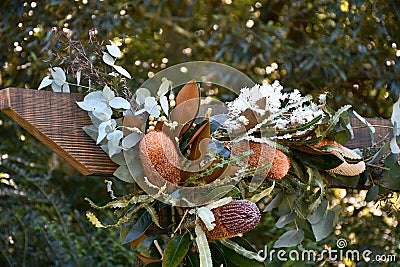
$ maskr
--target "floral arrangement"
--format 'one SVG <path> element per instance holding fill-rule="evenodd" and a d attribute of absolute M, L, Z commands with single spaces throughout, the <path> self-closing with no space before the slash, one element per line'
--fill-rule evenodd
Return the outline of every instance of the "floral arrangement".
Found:
<path fill-rule="evenodd" d="M 395 138 L 400 135 L 400 100 L 393 107 L 393 138 L 388 142 L 363 151 L 351 150 L 343 145 L 354 136 L 349 117 L 355 116 L 365 123 L 373 138 L 374 127 L 347 105 L 336 111 L 328 106 L 329 93 L 320 95 L 316 103 L 311 96 L 302 96 L 298 90 L 288 92 L 276 81 L 271 84 L 257 84 L 250 88 L 242 88 L 237 98 L 226 104 L 226 113 L 214 114 L 211 106 L 204 110 L 200 95 L 201 82 L 190 80 L 186 84 L 173 87 L 170 80 L 164 78 L 157 88 L 127 89 L 126 79 L 131 79 L 130 73 L 115 63 L 122 53 L 113 41 L 103 49 L 97 42 L 93 54 L 102 58 L 102 64 L 94 65 L 86 54 L 63 60 L 67 68 L 53 67 L 49 69 L 50 75 L 44 78 L 39 89 L 50 85 L 55 92 L 69 92 L 71 83 L 67 82 L 68 75 L 77 80 L 75 86 L 87 89 L 87 95 L 77 105 L 88 113 L 93 124 L 83 128 L 119 166 L 114 175 L 122 180 L 140 186 L 128 195 L 115 197 L 111 183 L 107 184 L 112 200 L 102 207 L 87 199 L 94 209 L 112 209 L 120 217 L 114 225 L 105 225 L 90 211 L 86 217 L 98 228 L 121 228 L 120 239 L 122 243 L 129 243 L 143 262 L 162 262 L 162 266 L 177 266 L 182 262 L 189 265 L 212 266 L 223 252 L 227 261 L 259 265 L 265 260 L 240 236 L 258 226 L 262 213 L 276 212 L 280 217 L 276 223 L 278 229 L 292 223 L 293 228 L 277 238 L 274 247 L 287 247 L 299 245 L 305 238 L 314 238 L 317 242 L 328 236 L 338 219 L 341 210 L 336 207 L 328 207 L 327 188 L 333 186 L 355 187 L 366 184 L 369 188 L 367 199 L 399 189 L 399 165 L 396 159 L 400 151 Z M 70 42 L 68 46 L 80 52 L 81 44 Z M 374 166 L 384 159 L 385 166 L 376 170 Z M 81 79 L 88 81 L 86 86 L 81 85 Z"/>

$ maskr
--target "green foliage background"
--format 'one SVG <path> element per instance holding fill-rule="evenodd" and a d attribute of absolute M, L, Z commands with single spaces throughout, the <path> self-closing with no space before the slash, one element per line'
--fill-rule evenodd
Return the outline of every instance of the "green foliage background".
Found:
<path fill-rule="evenodd" d="M 399 43 L 399 21 L 400 3 L 394 0 L 380 1 L 365 0 L 319 1 L 304 0 L 298 1 L 273 0 L 267 1 L 222 0 L 202 1 L 177 0 L 159 1 L 150 0 L 136 1 L 62 1 L 58 0 L 34 1 L 6 1 L 0 2 L 0 88 L 14 87 L 37 88 L 49 65 L 61 63 L 55 54 L 69 54 L 53 36 L 53 27 L 65 32 L 76 40 L 88 41 L 90 30 L 96 29 L 98 40 L 120 40 L 123 44 L 124 58 L 118 61 L 134 76 L 129 85 L 133 90 L 154 73 L 178 63 L 195 60 L 215 61 L 232 66 L 244 72 L 257 82 L 279 79 L 286 88 L 298 88 L 304 93 L 315 94 L 330 90 L 334 96 L 334 107 L 350 103 L 365 117 L 389 117 L 392 105 L 400 94 Z M 2 114 L 0 114 L 0 226 L 0 266 L 15 266 L 63 265 L 72 266 L 92 265 L 113 266 L 134 264 L 134 254 L 128 248 L 118 245 L 116 231 L 97 231 L 88 225 L 83 215 L 88 206 L 82 200 L 85 195 L 101 203 L 108 199 L 102 178 L 80 176 Z M 383 235 L 400 236 L 394 222 L 387 223 L 387 216 L 397 222 L 398 215 L 375 216 L 371 214 L 362 217 L 356 212 L 347 212 L 337 233 L 345 237 L 354 232 L 357 237 L 353 244 L 367 244 L 387 253 L 399 249 L 399 241 L 391 241 Z M 258 233 L 259 246 L 273 242 L 279 235 L 273 225 L 274 219 L 266 218 Z M 115 181 L 116 191 L 121 194 L 129 189 Z M 333 234 L 325 243 L 333 245 L 336 241 Z M 374 231 L 365 231 L 371 224 Z M 308 244 L 319 248 L 321 244 Z"/>

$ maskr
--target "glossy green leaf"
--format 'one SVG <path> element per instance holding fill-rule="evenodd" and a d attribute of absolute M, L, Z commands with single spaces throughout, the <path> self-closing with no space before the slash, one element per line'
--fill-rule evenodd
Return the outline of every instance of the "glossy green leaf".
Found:
<path fill-rule="evenodd" d="M 168 242 L 164 251 L 164 256 L 162 262 L 162 266 L 165 267 L 173 267 L 178 266 L 180 262 L 184 259 L 189 249 L 190 242 L 190 238 L 188 233 L 183 234 L 185 235 L 176 235 L 169 240 L 171 241 Z"/>
<path fill-rule="evenodd" d="M 219 242 L 214 242 L 223 253 L 227 261 L 235 266 L 244 266 L 259 267 L 264 266 L 264 264 L 253 259 L 246 258 L 246 257 L 239 254 L 233 250 L 225 246 L 218 241 Z"/>
<path fill-rule="evenodd" d="M 313 154 L 309 154 L 296 149 L 292 149 L 292 152 L 295 157 L 299 159 L 299 161 L 308 166 L 322 170 L 327 170 L 332 169 L 340 165 L 343 161 L 342 159 L 341 159 L 337 156 L 333 154 L 327 153 L 322 153 L 318 155 Z"/>
<path fill-rule="evenodd" d="M 194 252 L 189 250 L 187 254 L 185 259 L 186 261 L 186 265 L 189 267 L 200 267 L 199 256 L 195 253 Z M 211 245 L 210 247 L 212 248 Z"/>
<path fill-rule="evenodd" d="M 131 229 L 130 229 L 122 243 L 123 244 L 129 243 L 130 242 L 140 237 L 149 227 L 152 223 L 152 219 L 150 214 L 148 213 L 150 212 L 145 211 L 139 218 Z"/>

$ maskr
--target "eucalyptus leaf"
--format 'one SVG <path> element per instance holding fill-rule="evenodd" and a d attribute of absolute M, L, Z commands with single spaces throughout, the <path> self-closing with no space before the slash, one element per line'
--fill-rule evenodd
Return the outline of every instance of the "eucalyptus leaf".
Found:
<path fill-rule="evenodd" d="M 290 230 L 286 232 L 282 235 L 279 238 L 274 244 L 273 248 L 290 247 L 295 246 L 302 242 L 304 238 L 304 231 L 301 229 L 293 229 L 295 230 Z"/>
<path fill-rule="evenodd" d="M 114 69 L 122 75 L 128 78 L 129 79 L 131 79 L 131 76 L 127 70 L 122 67 L 117 65 L 113 65 Z"/>
<path fill-rule="evenodd" d="M 114 66 L 115 62 L 115 60 L 109 53 L 103 52 L 103 56 L 102 58 L 104 63 L 110 66 Z"/>
<path fill-rule="evenodd" d="M 109 87 L 110 86 L 105 85 L 102 91 L 102 95 L 105 100 L 105 101 L 109 101 L 113 99 L 115 96 L 114 90 L 113 92 Z"/>
<path fill-rule="evenodd" d="M 78 70 L 76 73 L 77 84 L 79 87 L 81 80 L 81 70 Z"/>
<path fill-rule="evenodd" d="M 311 224 L 315 224 L 322 220 L 323 217 L 327 209 L 328 205 L 328 201 L 326 199 L 322 201 L 316 209 L 313 214 L 309 214 L 307 217 L 307 222 L 308 220 Z"/>
<path fill-rule="evenodd" d="M 116 58 L 122 57 L 121 56 L 122 54 L 119 48 L 115 43 L 110 40 L 111 45 L 106 45 L 106 48 L 109 54 Z"/>
<path fill-rule="evenodd" d="M 121 140 L 123 136 L 123 132 L 119 130 L 116 130 L 108 134 L 107 135 L 108 144 L 109 156 L 111 157 L 116 154 L 120 152 L 121 150 L 119 146 L 120 140 Z"/>
<path fill-rule="evenodd" d="M 162 109 L 167 116 L 168 116 L 169 112 L 169 106 L 167 97 L 163 95 L 163 96 L 160 97 L 160 104 Z"/>
<path fill-rule="evenodd" d="M 392 153 L 394 154 L 398 154 L 400 153 L 400 149 L 397 143 L 396 136 L 392 138 L 390 142 L 390 148 Z"/>
<path fill-rule="evenodd" d="M 51 84 L 51 86 L 53 91 L 56 92 L 62 92 L 62 87 L 54 82 Z"/>
<path fill-rule="evenodd" d="M 278 207 L 281 203 L 283 199 L 283 194 L 284 193 L 280 192 L 272 199 L 272 201 L 268 203 L 268 205 L 264 208 L 263 212 L 268 212 L 273 210 L 273 209 Z"/>
<path fill-rule="evenodd" d="M 134 183 L 135 181 L 130 172 L 127 166 L 125 165 L 121 165 L 114 171 L 113 175 L 117 178 L 125 182 L 130 183 Z"/>
<path fill-rule="evenodd" d="M 180 263 L 185 257 L 189 249 L 190 242 L 190 238 L 188 233 L 183 234 L 185 235 L 175 235 L 170 239 L 165 248 L 162 262 L 162 266 L 165 267 L 175 267 L 179 265 Z"/>
<path fill-rule="evenodd" d="M 375 199 L 376 195 L 377 196 L 379 192 L 379 186 L 377 185 L 372 185 L 374 186 L 370 187 L 366 195 L 365 200 L 365 201 L 369 202 Z"/>
<path fill-rule="evenodd" d="M 62 92 L 65 93 L 70 93 L 70 87 L 68 83 L 64 83 L 62 86 Z"/>
<path fill-rule="evenodd" d="M 396 136 L 400 135 L 400 96 L 398 100 L 393 106 L 393 109 L 391 117 L 391 122 L 394 127 L 393 131 L 395 137 Z"/>
<path fill-rule="evenodd" d="M 49 68 L 52 78 L 53 76 L 54 82 L 55 84 L 61 87 L 66 81 L 66 75 L 63 69 L 59 67 Z"/>
<path fill-rule="evenodd" d="M 142 135 L 138 133 L 134 132 L 125 137 L 122 141 L 122 146 L 125 148 L 130 148 L 134 146 L 142 139 Z"/>
<path fill-rule="evenodd" d="M 145 100 L 146 98 L 151 96 L 151 92 L 148 89 L 144 88 L 140 88 L 135 91 L 136 96 L 136 102 L 140 105 L 145 103 Z"/>
<path fill-rule="evenodd" d="M 83 126 L 82 128 L 86 134 L 88 134 L 93 140 L 97 140 L 98 134 L 98 129 L 97 127 L 93 125 L 88 125 L 90 126 Z"/>
<path fill-rule="evenodd" d="M 170 85 L 169 80 L 165 79 L 164 79 L 159 88 L 157 94 L 159 97 L 163 96 L 167 95 L 166 94 L 169 90 Z"/>
<path fill-rule="evenodd" d="M 367 162 L 369 164 L 374 164 L 378 162 L 386 155 L 390 148 L 390 144 L 388 143 L 384 143 L 386 144 L 382 145 L 378 152 L 376 152 L 372 159 Z"/>
<path fill-rule="evenodd" d="M 280 217 L 276 223 L 275 222 L 275 226 L 278 228 L 281 228 L 288 224 L 292 222 L 296 219 L 297 215 L 295 211 L 293 211 Z"/>
<path fill-rule="evenodd" d="M 150 214 L 146 211 L 145 211 L 136 222 L 134 225 L 129 231 L 122 243 L 123 244 L 129 243 L 130 242 L 140 237 L 149 227 L 152 223 L 152 219 Z"/>
<path fill-rule="evenodd" d="M 100 108 L 100 104 L 105 104 L 100 102 L 99 102 L 92 112 L 94 116 L 103 121 L 106 121 L 111 119 L 112 114 L 112 110 L 108 105 L 102 106 Z"/>
<path fill-rule="evenodd" d="M 98 130 L 98 137 L 96 143 L 99 144 L 107 135 L 109 133 L 114 129 L 116 125 L 116 121 L 112 119 L 107 121 L 106 121 L 100 124 Z"/>
<path fill-rule="evenodd" d="M 53 80 L 48 76 L 47 76 L 43 78 L 38 88 L 38 90 L 39 90 L 52 84 L 53 82 Z"/>
<path fill-rule="evenodd" d="M 117 109 L 122 109 L 127 110 L 131 108 L 131 106 L 129 102 L 125 99 L 121 97 L 115 97 L 109 101 L 109 104 L 112 108 Z"/>
<path fill-rule="evenodd" d="M 314 224 L 311 225 L 313 232 L 317 242 L 321 241 L 323 239 L 329 235 L 333 229 L 333 223 L 335 215 L 336 214 L 332 211 L 328 211 L 318 223 Z"/>

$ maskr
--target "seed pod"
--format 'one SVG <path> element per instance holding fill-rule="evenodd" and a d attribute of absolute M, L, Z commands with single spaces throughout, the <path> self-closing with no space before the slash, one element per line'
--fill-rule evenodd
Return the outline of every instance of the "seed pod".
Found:
<path fill-rule="evenodd" d="M 254 153 L 248 157 L 247 162 L 250 168 L 260 167 L 268 163 L 272 163 L 271 167 L 267 170 L 261 172 L 259 175 L 266 177 L 271 179 L 278 180 L 282 178 L 287 174 L 290 167 L 290 159 L 283 153 L 281 151 L 263 143 L 241 141 L 233 145 L 231 149 L 233 155 L 239 155 L 251 149 Z"/>
<path fill-rule="evenodd" d="M 162 186 L 164 183 L 163 179 L 177 185 L 181 179 L 181 165 L 177 150 L 173 141 L 168 135 L 161 131 L 149 131 L 139 143 L 139 154 L 143 167 L 144 173 L 148 178 L 150 182 L 158 186 Z"/>
<path fill-rule="evenodd" d="M 261 216 L 260 212 L 256 204 L 250 201 L 246 200 L 234 200 L 229 203 L 220 207 L 216 208 L 212 210 L 215 218 L 215 225 L 214 230 L 208 231 L 204 223 L 200 219 L 200 224 L 203 230 L 206 234 L 209 241 L 213 240 L 229 238 L 236 236 L 240 234 L 251 230 L 257 226 L 260 220 Z"/>
<path fill-rule="evenodd" d="M 344 157 L 343 156 L 343 155 L 348 158 L 355 159 L 361 159 L 361 157 L 355 152 L 330 139 L 324 138 L 324 139 L 320 141 L 317 145 L 313 146 L 316 148 L 321 148 L 325 146 L 331 146 L 336 147 L 342 151 L 344 155 L 338 151 L 333 150 L 329 152 L 333 154 L 344 160 L 344 162 L 340 165 L 333 169 L 329 170 L 329 172 L 345 176 L 355 176 L 365 171 L 365 162 L 361 161 L 355 164 L 351 164 L 345 161 Z"/>

